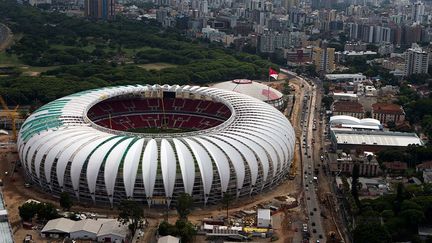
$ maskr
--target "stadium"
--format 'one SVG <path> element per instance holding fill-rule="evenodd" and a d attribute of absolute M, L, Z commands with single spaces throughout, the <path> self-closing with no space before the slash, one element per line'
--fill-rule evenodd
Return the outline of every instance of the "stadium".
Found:
<path fill-rule="evenodd" d="M 189 193 L 198 205 L 219 203 L 225 191 L 238 197 L 258 194 L 279 184 L 288 174 L 294 151 L 295 137 L 294 130 L 284 115 L 270 105 L 246 95 L 214 88 L 190 86 L 131 85 L 88 90 L 58 99 L 43 106 L 33 113 L 23 124 L 18 137 L 18 152 L 28 180 L 35 186 L 57 197 L 64 190 L 79 201 L 112 206 L 124 199 L 129 198 L 151 205 L 173 205 L 181 193 Z"/>

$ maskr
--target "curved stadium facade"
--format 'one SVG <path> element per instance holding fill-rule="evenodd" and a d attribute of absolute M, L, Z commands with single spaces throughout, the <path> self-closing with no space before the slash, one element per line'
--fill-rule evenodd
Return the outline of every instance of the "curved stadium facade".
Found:
<path fill-rule="evenodd" d="M 80 201 L 112 205 L 126 198 L 132 198 L 150 205 L 174 203 L 180 193 L 189 193 L 197 204 L 216 203 L 221 200 L 223 193 L 228 192 L 238 197 L 255 194 L 279 184 L 288 173 L 293 155 L 295 135 L 291 125 L 284 115 L 268 104 L 245 95 L 213 88 L 190 86 L 146 86 L 136 85 L 105 88 L 81 92 L 55 100 L 40 108 L 27 119 L 20 130 L 18 142 L 19 155 L 28 178 L 43 190 L 55 195 L 65 191 Z"/>

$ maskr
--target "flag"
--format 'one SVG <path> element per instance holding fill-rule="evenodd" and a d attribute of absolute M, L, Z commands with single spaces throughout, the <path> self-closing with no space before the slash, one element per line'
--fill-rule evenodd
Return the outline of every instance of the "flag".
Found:
<path fill-rule="evenodd" d="M 278 73 L 276 71 L 271 68 L 269 68 L 269 76 L 272 77 L 277 80 L 278 76 Z"/>

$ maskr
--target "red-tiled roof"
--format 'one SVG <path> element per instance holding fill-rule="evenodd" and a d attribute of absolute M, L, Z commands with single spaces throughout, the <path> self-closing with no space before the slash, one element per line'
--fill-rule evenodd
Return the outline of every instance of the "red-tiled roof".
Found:
<path fill-rule="evenodd" d="M 426 161 L 416 166 L 418 169 L 432 169 L 432 161 Z"/>
<path fill-rule="evenodd" d="M 395 114 L 399 114 L 403 116 L 404 112 L 401 106 L 396 104 L 386 103 L 376 103 L 372 105 L 373 111 L 375 113 Z"/>
<path fill-rule="evenodd" d="M 402 162 L 398 161 L 393 161 L 395 162 L 385 162 L 383 163 L 386 168 L 392 170 L 406 170 L 407 168 L 407 163 Z"/>
<path fill-rule="evenodd" d="M 363 107 L 360 103 L 353 101 L 338 101 L 333 103 L 333 112 L 350 112 L 363 113 L 364 111 Z"/>

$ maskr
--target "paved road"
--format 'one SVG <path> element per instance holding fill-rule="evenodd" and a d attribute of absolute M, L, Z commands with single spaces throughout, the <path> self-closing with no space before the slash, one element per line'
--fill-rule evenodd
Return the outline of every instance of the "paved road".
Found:
<path fill-rule="evenodd" d="M 317 135 L 320 130 L 318 128 L 319 124 L 319 117 L 314 113 L 318 113 L 315 108 L 320 109 L 320 93 L 316 89 L 317 85 L 312 85 L 312 81 L 308 82 L 301 77 L 297 76 L 303 85 L 304 93 L 302 108 L 301 123 L 302 130 L 301 133 L 301 149 L 303 172 L 303 188 L 306 205 L 306 212 L 308 216 L 308 230 L 310 234 L 310 242 L 326 242 L 326 236 L 323 225 L 322 220 L 319 200 L 317 194 L 317 186 L 313 179 L 315 166 L 317 166 L 320 161 L 320 142 Z M 282 69 L 281 71 L 290 76 L 295 77 L 294 73 Z M 315 145 L 311 140 L 317 140 Z M 317 129 L 314 131 L 314 125 Z"/>

